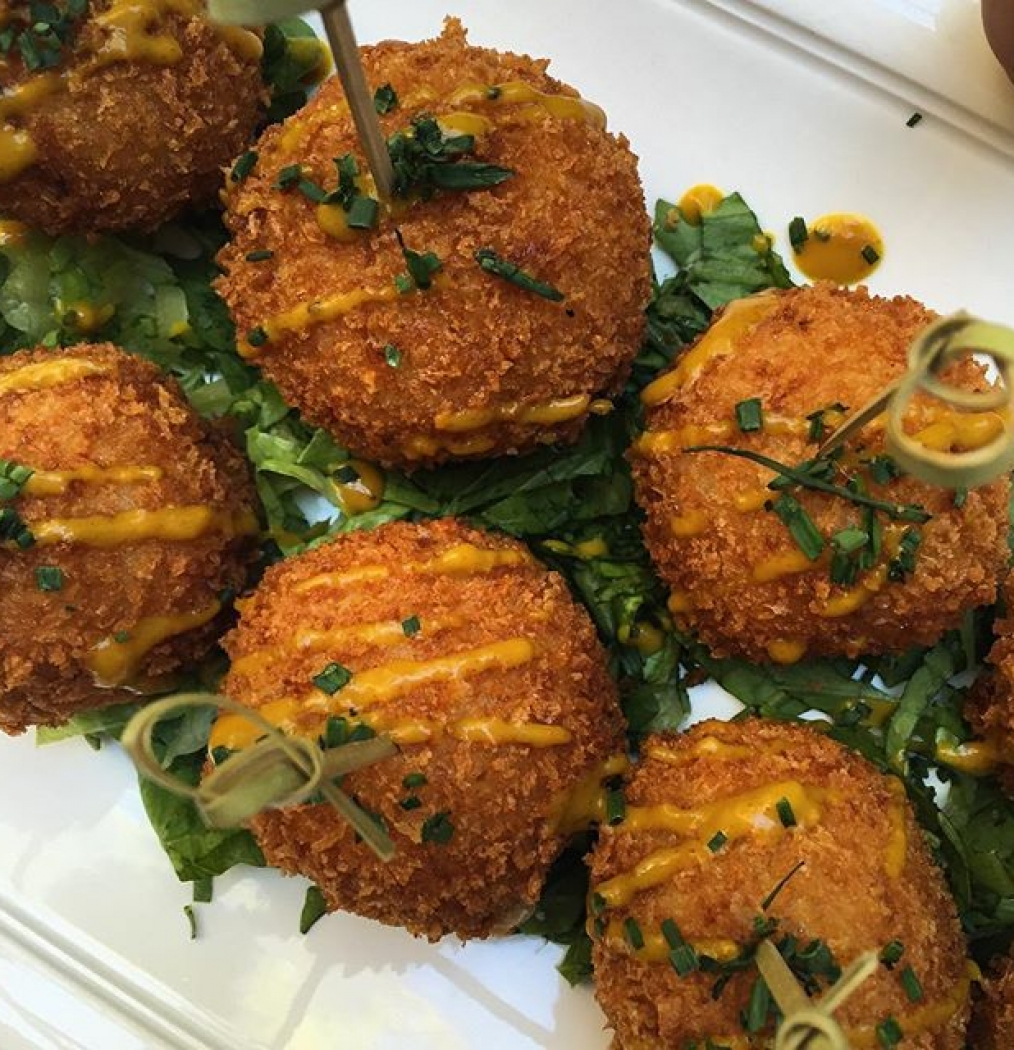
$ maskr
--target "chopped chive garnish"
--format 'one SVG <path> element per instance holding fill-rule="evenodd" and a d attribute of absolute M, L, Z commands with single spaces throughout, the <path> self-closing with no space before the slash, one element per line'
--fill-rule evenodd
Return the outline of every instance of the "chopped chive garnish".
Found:
<path fill-rule="evenodd" d="M 422 802 L 418 796 L 412 795 L 400 800 L 399 805 L 404 811 L 409 811 L 422 807 Z"/>
<path fill-rule="evenodd" d="M 420 619 L 416 614 L 403 620 L 401 624 L 402 630 L 406 637 L 413 637 L 418 634 L 421 629 L 421 623 Z"/>
<path fill-rule="evenodd" d="M 895 582 L 904 581 L 909 575 L 915 571 L 916 555 L 921 542 L 921 534 L 916 528 L 908 528 L 904 533 L 901 538 L 897 555 L 890 561 L 888 568 L 888 578 Z"/>
<path fill-rule="evenodd" d="M 876 484 L 885 485 L 900 476 L 901 472 L 893 458 L 887 455 L 877 455 L 870 460 L 868 466 L 871 478 Z"/>
<path fill-rule="evenodd" d="M 707 847 L 712 853 L 716 853 L 721 850 L 728 840 L 728 836 L 723 831 L 719 830 L 707 843 Z"/>
<path fill-rule="evenodd" d="M 825 543 L 815 523 L 802 505 L 792 495 L 782 494 L 771 506 L 772 510 L 786 526 L 796 543 L 808 559 L 812 561 L 817 559 L 824 549 Z"/>
<path fill-rule="evenodd" d="M 379 202 L 371 197 L 359 195 L 353 199 L 347 213 L 346 223 L 351 229 L 373 229 L 377 224 L 380 211 Z"/>
<path fill-rule="evenodd" d="M 301 194 L 314 203 L 323 203 L 328 196 L 328 193 L 321 186 L 309 179 L 301 177 L 296 184 L 296 187 Z"/>
<path fill-rule="evenodd" d="M 245 257 L 245 261 L 255 263 L 269 260 L 274 257 L 274 251 L 267 249 L 259 249 L 247 253 Z"/>
<path fill-rule="evenodd" d="M 854 584 L 858 576 L 860 565 L 859 561 L 840 551 L 836 550 L 832 555 L 830 566 L 830 578 L 833 585 L 848 587 Z"/>
<path fill-rule="evenodd" d="M 0 511 L 0 543 L 11 542 L 20 549 L 27 549 L 34 545 L 35 541 L 34 535 L 15 509 L 11 507 L 3 507 Z"/>
<path fill-rule="evenodd" d="M 608 789 L 605 795 L 605 813 L 607 825 L 614 826 L 622 822 L 626 814 L 626 801 L 622 788 Z"/>
<path fill-rule="evenodd" d="M 862 258 L 870 265 L 873 265 L 879 261 L 880 257 L 879 253 L 870 245 L 865 245 L 861 251 Z"/>
<path fill-rule="evenodd" d="M 624 934 L 626 939 L 635 952 L 643 949 L 645 943 L 642 931 L 638 923 L 634 917 L 628 916 L 623 923 Z"/>
<path fill-rule="evenodd" d="M 876 1035 L 879 1043 L 883 1050 L 891 1050 L 899 1044 L 903 1037 L 903 1031 L 896 1019 L 892 1017 L 888 1017 L 882 1022 L 876 1026 Z"/>
<path fill-rule="evenodd" d="M 860 528 L 848 527 L 833 534 L 831 538 L 832 545 L 838 550 L 845 554 L 850 554 L 859 550 L 869 543 L 869 534 Z"/>
<path fill-rule="evenodd" d="M 778 896 L 789 882 L 805 865 L 805 861 L 799 861 L 775 886 L 772 890 L 761 902 L 761 910 L 766 912 Z"/>
<path fill-rule="evenodd" d="M 404 776 L 402 780 L 402 786 L 408 790 L 414 790 L 427 784 L 427 777 L 421 772 L 413 772 Z"/>
<path fill-rule="evenodd" d="M 962 509 L 966 502 L 968 497 L 968 489 L 965 487 L 958 487 L 954 492 L 952 504 L 955 509 Z"/>
<path fill-rule="evenodd" d="M 592 892 L 590 900 L 590 904 L 591 910 L 594 915 L 599 915 L 607 908 L 607 900 L 599 892 Z"/>
<path fill-rule="evenodd" d="M 906 122 L 906 127 L 912 128 L 918 125 L 923 120 L 923 115 L 921 112 L 915 111 L 909 117 Z"/>
<path fill-rule="evenodd" d="M 790 243 L 793 249 L 796 253 L 800 252 L 807 240 L 809 235 L 806 222 L 802 217 L 798 216 L 792 219 L 788 228 Z"/>
<path fill-rule="evenodd" d="M 307 889 L 300 917 L 299 928 L 300 933 L 305 935 L 327 911 L 327 905 L 323 894 L 317 885 L 312 885 Z"/>
<path fill-rule="evenodd" d="M 398 96 L 389 82 L 376 89 L 373 96 L 374 106 L 377 113 L 381 115 L 386 115 L 395 109 L 399 103 Z"/>
<path fill-rule="evenodd" d="M 475 253 L 475 259 L 483 270 L 500 277 L 505 280 L 552 302 L 562 302 L 566 296 L 553 286 L 536 278 L 522 269 L 516 264 L 502 257 L 492 249 L 482 248 Z"/>
<path fill-rule="evenodd" d="M 328 695 L 333 695 L 346 686 L 351 680 L 353 676 L 351 670 L 336 662 L 331 662 L 318 674 L 312 677 L 312 682 L 317 688 Z"/>
<path fill-rule="evenodd" d="M 486 90 L 486 96 L 487 100 L 494 101 L 498 100 L 502 94 L 502 88 L 498 86 L 494 85 L 488 87 Z"/>
<path fill-rule="evenodd" d="M 394 278 L 394 283 L 397 290 L 400 294 L 406 294 L 411 291 L 414 286 L 412 279 L 408 274 L 397 274 Z"/>
<path fill-rule="evenodd" d="M 286 190 L 296 187 L 302 178 L 302 167 L 299 163 L 285 166 L 279 170 L 274 183 L 274 188 Z"/>
<path fill-rule="evenodd" d="M 356 482 L 359 478 L 359 473 L 350 464 L 344 464 L 334 472 L 334 478 L 340 484 L 348 484 Z"/>
<path fill-rule="evenodd" d="M 746 1031 L 752 1034 L 759 1032 L 765 1027 L 772 1004 L 772 999 L 770 991 L 764 979 L 758 976 L 754 981 L 743 1020 Z"/>
<path fill-rule="evenodd" d="M 900 941 L 896 939 L 889 942 L 881 951 L 879 956 L 880 962 L 891 969 L 902 957 L 904 950 L 904 944 Z"/>
<path fill-rule="evenodd" d="M 385 361 L 390 368 L 399 368 L 402 361 L 402 352 L 394 345 L 389 343 L 384 346 L 384 355 Z"/>
<path fill-rule="evenodd" d="M 124 644 L 130 641 L 131 637 L 130 631 L 126 630 L 118 630 L 113 633 L 113 640 L 119 644 Z"/>
<path fill-rule="evenodd" d="M 246 339 L 247 343 L 252 347 L 256 348 L 264 345 L 269 341 L 269 337 L 265 328 L 261 326 L 257 326 L 247 332 Z"/>
<path fill-rule="evenodd" d="M 415 286 L 422 290 L 431 288 L 433 276 L 443 267 L 441 261 L 436 254 L 430 251 L 423 253 L 416 252 L 406 246 L 400 230 L 396 229 L 395 234 L 405 260 L 409 276 Z"/>
<path fill-rule="evenodd" d="M 669 962 L 680 977 L 684 977 L 700 968 L 700 961 L 694 948 L 684 938 L 673 918 L 668 918 L 661 923 L 661 931 L 670 950 L 669 955 Z"/>
<path fill-rule="evenodd" d="M 744 433 L 760 431 L 763 426 L 763 417 L 762 402 L 759 396 L 738 402 L 735 407 L 735 414 L 738 427 Z"/>
<path fill-rule="evenodd" d="M 219 765 L 228 759 L 233 752 L 230 748 L 223 746 L 217 746 L 211 750 L 211 757 L 214 764 Z"/>
<path fill-rule="evenodd" d="M 787 797 L 781 797 L 776 804 L 776 809 L 780 820 L 783 826 L 787 828 L 797 826 L 797 820 L 790 802 Z"/>
<path fill-rule="evenodd" d="M 907 966 L 900 972 L 900 980 L 910 1002 L 920 1002 L 924 997 L 924 991 L 922 985 L 911 966 Z"/>
<path fill-rule="evenodd" d="M 196 915 L 195 910 L 192 904 L 186 904 L 183 909 L 185 915 L 188 921 L 191 940 L 196 940 L 198 933 Z"/>
<path fill-rule="evenodd" d="M 242 154 L 236 161 L 231 171 L 230 176 L 231 181 L 235 183 L 241 182 L 249 176 L 258 162 L 258 155 L 256 151 L 251 150 Z"/>
<path fill-rule="evenodd" d="M 24 486 L 32 476 L 34 471 L 27 467 L 9 460 L 0 459 L 0 501 L 12 500 L 20 494 Z"/>
<path fill-rule="evenodd" d="M 441 811 L 426 819 L 422 826 L 421 835 L 422 842 L 445 845 L 452 839 L 455 828 L 449 817 L 449 811 Z"/>
<path fill-rule="evenodd" d="M 63 571 L 58 567 L 49 566 L 38 566 L 35 570 L 35 577 L 37 589 L 43 592 L 56 592 L 61 591 L 64 583 Z"/>

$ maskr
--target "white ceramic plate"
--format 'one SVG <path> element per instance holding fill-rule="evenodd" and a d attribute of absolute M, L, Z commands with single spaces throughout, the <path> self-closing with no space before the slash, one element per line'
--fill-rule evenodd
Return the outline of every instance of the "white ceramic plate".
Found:
<path fill-rule="evenodd" d="M 432 946 L 354 916 L 330 916 L 302 938 L 296 927 L 305 884 L 267 872 L 235 872 L 217 882 L 215 903 L 199 907 L 200 939 L 191 942 L 182 910 L 189 893 L 177 883 L 144 818 L 131 769 L 115 748 L 94 756 L 80 741 L 37 750 L 27 737 L 0 741 L 0 1050 L 264 1050 L 453 1050 L 482 1044 L 486 1050 L 605 1048 L 610 1041 L 590 991 L 569 989 L 554 970 L 559 950 L 533 939 Z M 943 312 L 961 307 L 1014 323 L 1014 94 L 984 45 L 974 0 L 677 0 L 456 0 L 454 7 L 478 43 L 553 57 L 553 72 L 608 109 L 612 128 L 625 132 L 640 157 L 647 201 L 703 181 L 742 191 L 783 247 L 788 219 L 836 210 L 863 211 L 879 222 L 888 252 L 872 283 L 878 292 L 911 292 Z M 434 36 L 452 0 L 353 0 L 352 13 L 362 40 Z M 910 130 L 905 121 L 918 109 L 925 119 Z"/>

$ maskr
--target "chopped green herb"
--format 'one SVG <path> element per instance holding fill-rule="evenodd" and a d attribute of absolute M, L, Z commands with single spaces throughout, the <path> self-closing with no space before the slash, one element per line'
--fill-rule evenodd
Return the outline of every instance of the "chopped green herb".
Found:
<path fill-rule="evenodd" d="M 265 328 L 261 326 L 257 326 L 247 332 L 246 339 L 247 343 L 252 347 L 257 348 L 263 346 L 269 341 L 269 337 Z"/>
<path fill-rule="evenodd" d="M 864 260 L 871 266 L 875 264 L 879 261 L 880 257 L 879 253 L 870 245 L 865 245 L 861 251 L 861 254 Z"/>
<path fill-rule="evenodd" d="M 319 673 L 312 678 L 313 684 L 321 691 L 328 695 L 333 695 L 343 688 L 351 681 L 353 676 L 351 670 L 336 662 L 331 662 Z"/>
<path fill-rule="evenodd" d="M 900 980 L 910 1002 L 920 1002 L 924 997 L 924 991 L 920 981 L 911 966 L 906 966 L 900 973 Z"/>
<path fill-rule="evenodd" d="M 888 568 L 888 578 L 895 582 L 902 582 L 915 571 L 916 563 L 916 555 L 922 539 L 921 534 L 916 528 L 909 528 L 902 534 L 897 554 L 890 562 Z"/>
<path fill-rule="evenodd" d="M 960 487 L 955 489 L 952 501 L 952 504 L 955 509 L 962 509 L 967 501 L 969 490 L 965 487 Z"/>
<path fill-rule="evenodd" d="M 763 978 L 758 976 L 753 983 L 746 1010 L 743 1017 L 743 1027 L 749 1033 L 753 1034 L 758 1033 L 766 1026 L 769 1014 L 773 1005 L 772 997 L 769 989 Z"/>
<path fill-rule="evenodd" d="M 29 468 L 9 460 L 0 459 L 0 501 L 7 501 L 15 499 L 21 492 L 24 486 L 35 472 Z"/>
<path fill-rule="evenodd" d="M 876 1026 L 876 1035 L 879 1043 L 883 1050 L 891 1050 L 899 1044 L 903 1037 L 903 1031 L 896 1019 L 892 1017 L 888 1017 L 882 1022 Z"/>
<path fill-rule="evenodd" d="M 113 633 L 113 640 L 120 645 L 130 641 L 131 637 L 131 634 L 129 630 L 118 630 Z"/>
<path fill-rule="evenodd" d="M 700 961 L 694 948 L 686 941 L 674 920 L 670 918 L 661 922 L 661 932 L 670 950 L 669 955 L 669 961 L 673 968 L 680 977 L 684 977 L 700 968 Z"/>
<path fill-rule="evenodd" d="M 901 476 L 901 472 L 893 458 L 885 454 L 873 457 L 868 464 L 871 479 L 877 484 L 884 485 Z"/>
<path fill-rule="evenodd" d="M 380 207 L 378 200 L 361 194 L 353 199 L 348 209 L 346 222 L 350 228 L 366 230 L 375 228 L 379 219 Z"/>
<path fill-rule="evenodd" d="M 770 507 L 787 528 L 798 546 L 810 561 L 816 560 L 824 550 L 825 544 L 819 530 L 806 510 L 792 495 L 782 494 Z"/>
<path fill-rule="evenodd" d="M 541 281 L 529 274 L 514 263 L 501 257 L 493 249 L 483 248 L 475 252 L 475 259 L 484 270 L 552 302 L 562 302 L 565 298 L 564 294 L 550 284 Z"/>
<path fill-rule="evenodd" d="M 402 782 L 402 786 L 409 790 L 417 789 L 427 784 L 427 777 L 421 772 L 413 772 L 404 776 Z"/>
<path fill-rule="evenodd" d="M 719 830 L 707 843 L 707 847 L 712 853 L 716 853 L 720 851 L 728 841 L 728 837 L 723 831 Z"/>
<path fill-rule="evenodd" d="M 487 100 L 494 101 L 499 100 L 503 92 L 500 86 L 493 85 L 486 89 L 486 96 Z"/>
<path fill-rule="evenodd" d="M 267 249 L 260 249 L 246 253 L 245 261 L 255 263 L 271 260 L 274 256 L 274 251 Z"/>
<path fill-rule="evenodd" d="M 327 913 L 327 902 L 321 890 L 316 885 L 312 885 L 307 889 L 299 921 L 299 932 L 304 935 Z"/>
<path fill-rule="evenodd" d="M 258 161 L 258 152 L 250 150 L 242 154 L 236 161 L 230 173 L 230 180 L 235 183 L 243 182 L 252 172 Z"/>
<path fill-rule="evenodd" d="M 789 882 L 805 865 L 805 861 L 800 861 L 779 881 L 768 895 L 764 899 L 761 903 L 761 910 L 766 912 L 774 902 L 778 896 Z"/>
<path fill-rule="evenodd" d="M 402 353 L 397 347 L 390 343 L 385 345 L 384 350 L 384 355 L 385 361 L 390 368 L 399 368 L 402 361 Z"/>
<path fill-rule="evenodd" d="M 187 919 L 189 928 L 190 940 L 196 940 L 198 933 L 195 910 L 192 904 L 185 904 L 183 910 Z"/>
<path fill-rule="evenodd" d="M 592 892 L 590 900 L 590 906 L 593 915 L 599 915 L 607 909 L 607 901 L 599 892 Z"/>
<path fill-rule="evenodd" d="M 787 828 L 796 826 L 798 824 L 794 811 L 788 798 L 782 797 L 776 802 L 776 809 L 780 820 L 783 826 Z"/>
<path fill-rule="evenodd" d="M 397 274 L 394 278 L 394 283 L 396 288 L 400 294 L 406 294 L 412 290 L 414 286 L 412 279 L 408 274 Z"/>
<path fill-rule="evenodd" d="M 643 934 L 639 925 L 634 917 L 630 916 L 624 919 L 623 926 L 625 938 L 632 948 L 636 951 L 643 949 L 645 944 Z"/>
<path fill-rule="evenodd" d="M 301 194 L 314 203 L 321 203 L 325 201 L 329 194 L 320 185 L 305 177 L 301 177 L 295 185 L 297 189 Z"/>
<path fill-rule="evenodd" d="M 221 764 L 228 759 L 233 752 L 230 748 L 223 746 L 216 746 L 211 751 L 211 757 L 213 762 L 216 766 Z"/>
<path fill-rule="evenodd" d="M 622 787 L 607 790 L 605 796 L 605 809 L 606 823 L 612 826 L 619 825 L 626 817 L 626 802 Z"/>
<path fill-rule="evenodd" d="M 909 117 L 906 122 L 906 127 L 913 128 L 919 124 L 923 120 L 923 115 L 921 112 L 915 111 Z"/>
<path fill-rule="evenodd" d="M 879 958 L 882 963 L 889 968 L 892 968 L 902 957 L 904 950 L 904 946 L 902 942 L 898 940 L 892 940 L 880 952 Z"/>
<path fill-rule="evenodd" d="M 848 527 L 833 534 L 830 541 L 835 548 L 845 554 L 852 554 L 869 544 L 869 534 L 863 530 L 853 527 Z"/>
<path fill-rule="evenodd" d="M 23 520 L 18 512 L 12 507 L 2 507 L 0 511 L 0 543 L 7 542 L 14 543 L 19 549 L 27 549 L 34 545 L 35 541 L 34 535 Z"/>
<path fill-rule="evenodd" d="M 58 567 L 50 566 L 38 566 L 35 570 L 35 577 L 37 589 L 43 592 L 58 592 L 63 589 L 64 579 L 63 571 Z"/>
<path fill-rule="evenodd" d="M 274 188 L 284 190 L 288 190 L 298 186 L 302 177 L 302 166 L 299 164 L 291 164 L 280 169 L 274 183 Z"/>
<path fill-rule="evenodd" d="M 409 275 L 414 285 L 422 290 L 428 290 L 432 284 L 432 277 L 443 267 L 440 259 L 432 252 L 419 253 L 407 248 L 400 230 L 396 229 L 395 234 L 405 260 Z"/>
<path fill-rule="evenodd" d="M 420 619 L 417 615 L 413 615 L 402 621 L 401 625 L 403 633 L 407 637 L 413 637 L 418 634 L 421 629 L 421 623 Z"/>
<path fill-rule="evenodd" d="M 789 237 L 791 246 L 796 253 L 799 253 L 808 239 L 809 235 L 806 222 L 802 217 L 798 216 L 792 219 L 788 228 Z"/>
<path fill-rule="evenodd" d="M 399 801 L 399 805 L 404 811 L 409 811 L 422 807 L 422 800 L 417 796 L 411 795 Z"/>
<path fill-rule="evenodd" d="M 810 413 L 805 418 L 809 421 L 808 442 L 819 444 L 824 438 L 826 429 L 825 416 L 828 412 L 846 412 L 846 407 L 838 402 Z"/>
<path fill-rule="evenodd" d="M 390 83 L 387 83 L 377 88 L 373 95 L 374 106 L 377 113 L 381 115 L 385 115 L 396 109 L 399 103 L 397 94 Z"/>
<path fill-rule="evenodd" d="M 426 819 L 422 826 L 421 833 L 421 842 L 445 845 L 452 839 L 455 830 L 448 811 L 441 811 Z"/>
<path fill-rule="evenodd" d="M 738 402 L 735 407 L 735 412 L 737 424 L 740 430 L 745 433 L 760 431 L 763 427 L 763 417 L 762 402 L 759 396 Z"/>

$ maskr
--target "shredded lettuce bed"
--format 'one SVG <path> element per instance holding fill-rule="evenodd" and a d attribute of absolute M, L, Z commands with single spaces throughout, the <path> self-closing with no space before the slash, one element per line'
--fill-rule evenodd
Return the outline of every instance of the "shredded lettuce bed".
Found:
<path fill-rule="evenodd" d="M 335 484 L 349 467 L 349 452 L 300 420 L 273 387 L 237 358 L 228 313 L 209 285 L 223 229 L 214 215 L 172 226 L 148 243 L 32 238 L 24 247 L 0 249 L 0 355 L 37 343 L 49 347 L 105 338 L 152 359 L 178 377 L 199 412 L 235 419 L 254 469 L 268 527 L 268 557 L 288 556 L 343 531 L 454 513 L 520 538 L 564 576 L 597 625 L 622 692 L 633 744 L 646 732 L 679 728 L 690 711 L 689 683 L 711 676 L 755 714 L 794 720 L 815 709 L 827 717 L 830 735 L 902 778 L 934 851 L 944 864 L 977 960 L 984 961 L 1014 936 L 1014 808 L 989 777 L 977 778 L 941 767 L 933 760 L 937 745 L 970 739 L 961 714 L 963 691 L 951 684 L 956 675 L 977 670 L 990 639 L 989 613 L 976 616 L 933 648 L 864 664 L 850 660 L 807 661 L 791 667 L 759 667 L 737 660 L 716 660 L 694 640 L 675 631 L 665 609 L 665 592 L 643 548 L 624 451 L 641 424 L 638 391 L 708 325 L 713 310 L 735 298 L 769 287 L 790 287 L 789 276 L 742 197 L 733 193 L 698 225 L 665 223 L 673 204 L 659 201 L 655 227 L 658 245 L 671 259 L 674 273 L 655 285 L 644 344 L 628 387 L 611 416 L 592 419 L 578 444 L 499 462 L 456 464 L 410 476 L 388 471 L 383 501 L 372 511 L 346 519 L 335 503 Z M 149 815 L 180 878 L 205 888 L 206 880 L 236 864 L 264 862 L 248 834 L 207 832 L 189 805 L 146 783 L 141 789 Z M 572 981 L 590 973 L 590 945 L 584 933 L 587 838 L 559 860 L 536 914 L 522 929 L 569 945 L 561 970 Z M 165 764 L 192 781 L 198 775 L 210 722 L 199 712 L 181 716 L 159 728 Z M 38 733 L 43 742 L 83 733 L 93 742 L 120 732 L 134 706 L 83 715 L 63 729 Z M 301 77 L 272 36 L 268 47 L 281 76 L 278 113 L 292 105 Z M 79 303 L 111 308 L 83 331 Z M 661 642 L 652 652 L 631 644 L 647 627 Z M 865 716 L 872 701 L 889 711 L 876 729 Z M 942 809 L 936 803 L 935 778 L 950 788 Z"/>

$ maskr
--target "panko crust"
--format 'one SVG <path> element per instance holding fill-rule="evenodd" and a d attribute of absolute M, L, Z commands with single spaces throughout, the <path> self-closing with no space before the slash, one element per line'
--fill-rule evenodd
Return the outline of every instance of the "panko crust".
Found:
<path fill-rule="evenodd" d="M 447 98 L 457 87 L 522 81 L 543 92 L 576 95 L 573 89 L 548 76 L 546 61 L 469 46 L 460 23 L 448 18 L 442 37 L 417 44 L 389 42 L 361 49 L 370 86 L 393 85 L 401 104 L 381 120 L 386 135 L 408 128 L 414 116 L 474 109 L 495 121 L 494 130 L 477 140 L 476 159 L 512 168 L 516 175 L 491 190 L 440 193 L 427 202 L 414 202 L 396 221 L 410 250 L 435 252 L 444 265 L 434 289 L 400 296 L 393 302 L 368 302 L 334 320 L 282 333 L 257 352 L 258 364 L 305 416 L 357 452 L 382 463 L 419 466 L 462 455 L 511 453 L 577 437 L 587 417 L 587 407 L 567 421 L 536 423 L 507 421 L 460 432 L 436 426 L 439 414 L 473 409 L 493 412 L 567 398 L 618 394 L 640 346 L 650 288 L 650 231 L 634 157 L 624 136 L 613 136 L 581 120 L 555 117 L 529 105 L 524 121 L 508 118 L 524 106 L 455 105 Z M 331 79 L 304 110 L 261 136 L 257 168 L 228 196 L 226 221 L 234 236 L 219 258 L 227 274 L 216 283 L 243 334 L 287 310 L 358 289 L 389 289 L 406 267 L 390 218 L 382 219 L 378 230 L 347 244 L 330 239 L 317 224 L 315 205 L 298 192 L 282 192 L 273 185 L 281 168 L 298 162 L 309 177 L 330 190 L 336 183 L 334 159 L 352 151 L 366 171 L 340 84 Z M 490 248 L 566 294 L 557 304 L 484 272 L 473 258 L 479 248 Z M 271 265 L 247 261 L 248 252 L 272 249 Z M 402 353 L 399 367 L 391 367 L 384 358 L 389 344 Z"/>
<path fill-rule="evenodd" d="M 953 494 L 906 477 L 881 486 L 870 482 L 870 492 L 896 502 L 921 504 L 933 517 L 922 529 L 915 570 L 904 582 L 875 581 L 875 573 L 861 574 L 854 588 L 871 579 L 871 588 L 849 615 L 825 615 L 826 604 L 847 590 L 832 584 L 826 558 L 812 568 L 758 583 L 754 571 L 777 556 L 799 554 L 794 539 L 773 512 L 737 509 L 735 497 L 762 490 L 773 475 L 769 470 L 721 453 L 637 452 L 632 457 L 638 502 L 646 510 L 645 539 L 660 574 L 674 592 L 673 609 L 717 653 L 763 662 L 786 650 L 795 656 L 874 654 L 933 644 L 945 630 L 955 627 L 968 609 L 992 602 L 1006 561 L 1009 481 L 1005 478 L 971 491 L 960 510 L 954 506 Z M 734 339 L 734 352 L 714 357 L 668 401 L 647 411 L 647 435 L 689 427 L 703 428 L 688 444 L 723 444 L 751 450 L 792 466 L 813 456 L 817 446 L 807 438 L 806 416 L 836 403 L 857 409 L 905 371 L 908 343 L 936 316 L 913 299 L 872 297 L 864 288 L 850 290 L 824 284 L 771 294 L 772 311 Z M 858 509 L 836 496 L 792 490 L 827 540 L 837 530 L 862 523 Z M 734 423 L 737 402 L 760 396 L 767 417 L 785 417 L 797 425 L 793 434 L 771 427 L 754 434 L 740 433 Z M 981 367 L 968 360 L 949 370 L 949 380 L 972 390 L 987 384 Z M 860 436 L 863 458 L 883 452 L 883 432 L 873 423 Z M 905 425 L 915 431 L 933 421 L 933 408 L 924 398 L 911 410 Z M 672 521 L 699 515 L 702 528 L 694 535 L 675 536 Z M 711 427 L 732 423 L 719 439 L 711 437 Z M 850 453 L 860 450 L 853 438 Z"/>
<path fill-rule="evenodd" d="M 98 647 L 150 617 L 201 613 L 225 594 L 242 589 L 254 551 L 253 538 L 214 531 L 189 541 L 147 540 L 100 548 L 63 542 L 20 550 L 0 547 L 0 730 L 17 734 L 32 724 L 57 725 L 81 711 L 131 699 L 206 655 L 225 626 L 228 612 L 151 647 L 140 662 L 130 682 L 119 688 L 100 685 L 86 662 Z M 42 471 L 70 471 L 84 467 L 154 466 L 162 476 L 127 484 L 71 482 L 64 493 L 34 495 L 25 491 L 11 504 L 30 528 L 48 520 L 108 516 L 136 510 L 204 505 L 256 527 L 254 490 L 244 458 L 224 435 L 204 422 L 186 402 L 176 383 L 155 366 L 104 343 L 61 351 L 33 350 L 0 359 L 0 383 L 24 367 L 57 360 L 90 362 L 103 371 L 44 389 L 0 392 L 0 458 Z M 46 592 L 38 587 L 35 572 L 41 566 L 59 567 L 63 575 L 62 589 Z"/>
<path fill-rule="evenodd" d="M 435 939 L 448 932 L 475 938 L 508 931 L 531 910 L 538 898 L 548 867 L 565 843 L 553 817 L 577 782 L 623 744 L 616 692 L 590 620 L 570 596 L 562 579 L 538 564 L 517 541 L 479 531 L 451 519 L 424 524 L 390 524 L 370 532 L 354 533 L 270 569 L 254 595 L 242 604 L 240 623 L 224 643 L 234 663 L 225 685 L 229 697 L 255 708 L 283 696 L 303 696 L 312 691 L 311 678 L 334 660 L 356 673 L 401 661 L 423 662 L 514 638 L 531 639 L 536 654 L 524 664 L 463 673 L 450 680 L 423 682 L 379 708 L 392 721 L 432 720 L 444 726 L 462 718 L 492 716 L 509 722 L 554 725 L 570 730 L 571 740 L 560 746 L 469 743 L 445 733 L 423 744 L 403 744 L 400 754 L 345 778 L 344 788 L 385 821 L 398 851 L 388 865 L 378 860 L 328 805 L 307 805 L 258 815 L 252 827 L 270 865 L 308 876 L 322 889 L 330 909 L 345 909 Z M 418 616 L 420 631 L 381 645 L 347 636 L 322 649 L 294 648 L 295 632 L 331 631 L 355 625 L 402 621 Z M 418 566 L 462 544 L 523 555 L 523 562 L 471 574 L 426 572 Z M 371 582 L 301 592 L 298 585 L 319 574 L 354 572 L 365 566 L 387 566 L 388 576 Z M 446 845 L 421 841 L 423 823 L 442 812 L 448 814 L 455 831 Z M 283 645 L 282 655 L 267 662 L 243 659 Z M 427 783 L 413 790 L 402 783 L 407 774 L 423 773 Z M 411 810 L 400 805 L 410 795 L 422 804 Z"/>
<path fill-rule="evenodd" d="M 1014 961 L 1008 956 L 996 966 L 992 975 L 980 983 L 981 995 L 974 1007 L 969 1035 L 970 1039 L 969 1045 L 976 1050 L 1007 1050 L 1014 1045 Z"/>
<path fill-rule="evenodd" d="M 201 15 L 167 10 L 157 15 L 158 34 L 178 41 L 183 57 L 167 66 L 138 58 L 87 69 L 110 33 L 96 19 L 114 6 L 115 0 L 92 0 L 90 10 L 57 68 L 46 72 L 63 78 L 63 87 L 10 122 L 34 141 L 38 159 L 15 178 L 0 182 L 0 212 L 51 234 L 151 231 L 188 207 L 209 204 L 222 184 L 222 170 L 251 140 L 266 109 L 268 96 L 258 58 L 231 43 L 230 38 Z M 0 67 L 0 90 L 11 91 L 36 76 L 12 58 Z M 12 3 L 12 15 L 28 8 L 27 2 Z"/>
<path fill-rule="evenodd" d="M 882 965 L 837 1013 L 856 1048 L 878 1046 L 873 1026 L 892 1015 L 904 1029 L 903 1050 L 961 1050 L 969 1011 L 966 948 L 954 907 L 898 782 L 879 773 L 863 758 L 805 726 L 752 719 L 736 723 L 707 721 L 681 736 L 670 734 L 647 738 L 626 787 L 628 818 L 632 807 L 665 805 L 692 811 L 767 785 L 795 782 L 820 797 L 818 819 L 786 830 L 735 838 L 660 885 L 637 893 L 628 906 L 603 912 L 603 918 L 635 917 L 646 938 L 672 918 L 687 942 L 727 939 L 741 945 L 750 941 L 755 916 L 778 919 L 778 935 L 793 934 L 804 944 L 823 939 L 842 968 L 866 950 L 879 950 L 895 939 L 905 945 L 902 960 L 892 971 Z M 622 1050 L 687 1046 L 710 1037 L 722 1046 L 736 1036 L 744 1046 L 768 1045 L 765 1037 L 749 1043 L 739 1020 L 757 971 L 752 968 L 733 978 L 718 999 L 711 997 L 715 977 L 698 971 L 681 978 L 668 963 L 639 961 L 624 943 L 608 943 L 596 933 L 593 956 L 597 995 Z M 672 831 L 629 831 L 623 824 L 603 828 L 591 859 L 593 895 L 605 880 L 621 874 L 652 853 L 688 841 Z M 906 964 L 913 968 L 925 992 L 922 1005 L 910 1002 L 898 977 Z M 954 1008 L 920 1032 L 918 1011 L 946 1001 Z M 765 913 L 760 904 L 800 861 L 805 864 L 791 877 Z M 890 873 L 891 854 L 902 863 Z M 667 758 L 651 757 L 654 748 L 665 752 Z"/>

